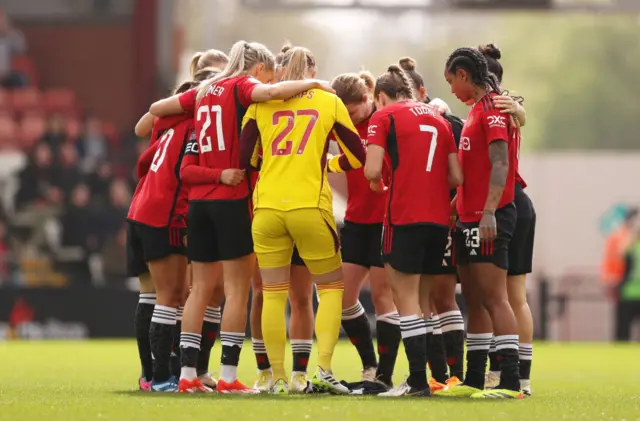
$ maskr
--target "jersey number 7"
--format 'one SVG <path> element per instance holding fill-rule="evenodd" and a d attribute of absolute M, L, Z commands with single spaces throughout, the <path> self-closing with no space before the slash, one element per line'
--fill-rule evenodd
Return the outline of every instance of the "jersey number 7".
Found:
<path fill-rule="evenodd" d="M 431 172 L 437 144 L 438 131 L 435 127 L 428 125 L 420 125 L 420 132 L 426 132 L 431 134 L 431 138 L 428 156 L 426 168 L 426 172 Z"/>
<path fill-rule="evenodd" d="M 225 151 L 225 144 L 222 126 L 222 109 L 220 105 L 214 105 L 210 107 L 206 105 L 203 105 L 198 108 L 196 117 L 197 121 L 201 121 L 204 115 L 206 119 L 202 127 L 199 138 L 200 153 L 211 152 L 212 150 L 211 136 L 207 136 L 207 131 L 211 125 L 211 113 L 215 113 L 216 135 L 217 139 L 218 151 Z"/>
<path fill-rule="evenodd" d="M 299 156 L 303 153 L 305 149 L 312 132 L 319 117 L 318 111 L 313 109 L 303 109 L 298 111 L 288 110 L 277 111 L 273 114 L 272 123 L 274 126 L 279 124 L 281 119 L 287 119 L 285 128 L 279 133 L 273 141 L 271 147 L 272 156 L 286 156 L 292 154 L 293 146 L 293 141 L 285 138 L 294 130 L 296 117 L 310 117 L 299 145 L 296 152 Z M 284 140 L 284 148 L 279 146 Z"/>

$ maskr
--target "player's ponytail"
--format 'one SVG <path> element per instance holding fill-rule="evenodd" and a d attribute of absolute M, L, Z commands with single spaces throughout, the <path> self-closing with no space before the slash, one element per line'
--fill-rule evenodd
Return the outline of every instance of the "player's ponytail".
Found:
<path fill-rule="evenodd" d="M 203 55 L 203 53 L 202 52 L 198 52 L 196 53 L 195 53 L 191 60 L 189 68 L 189 73 L 193 79 L 193 77 L 198 69 L 198 64 L 200 59 Z"/>
<path fill-rule="evenodd" d="M 406 73 L 397 65 L 390 65 L 385 73 L 377 79 L 374 91 L 374 97 L 377 99 L 382 91 L 385 95 L 392 99 L 410 99 L 415 100 L 414 91 L 410 80 Z"/>
<path fill-rule="evenodd" d="M 368 71 L 367 70 L 363 70 L 358 73 L 359 78 L 363 81 L 369 93 L 373 93 L 373 92 L 375 88 L 375 79 L 373 75 Z"/>
<path fill-rule="evenodd" d="M 399 60 L 399 65 L 404 71 L 407 76 L 411 79 L 412 85 L 415 90 L 416 97 L 418 96 L 420 89 L 425 87 L 424 81 L 422 75 L 416 71 L 417 63 L 413 58 L 409 57 L 404 57 Z"/>
<path fill-rule="evenodd" d="M 303 47 L 294 47 L 287 50 L 284 54 L 281 64 L 284 71 L 282 80 L 301 80 L 312 76 L 310 75 L 316 71 L 316 63 L 313 54 L 307 49 Z"/>

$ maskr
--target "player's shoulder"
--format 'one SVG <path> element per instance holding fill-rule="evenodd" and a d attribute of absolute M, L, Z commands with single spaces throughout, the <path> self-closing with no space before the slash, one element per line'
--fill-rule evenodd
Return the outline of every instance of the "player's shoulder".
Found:
<path fill-rule="evenodd" d="M 477 113 L 494 113 L 499 110 L 497 109 L 493 98 L 500 95 L 494 92 L 490 92 L 483 96 L 474 106 L 473 111 Z"/>

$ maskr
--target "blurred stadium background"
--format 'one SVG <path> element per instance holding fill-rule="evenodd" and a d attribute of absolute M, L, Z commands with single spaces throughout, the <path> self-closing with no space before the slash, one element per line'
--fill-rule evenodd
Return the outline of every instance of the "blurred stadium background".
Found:
<path fill-rule="evenodd" d="M 339 73 L 367 68 L 376 74 L 403 56 L 414 56 L 432 97 L 445 99 L 457 115 L 466 116 L 466 109 L 450 94 L 442 72 L 447 55 L 458 46 L 494 42 L 502 48 L 506 88 L 524 97 L 529 119 L 524 134 L 521 169 L 538 214 L 534 273 L 528 279 L 539 339 L 608 341 L 614 337 L 614 302 L 599 279 L 606 238 L 620 226 L 626 208 L 639 203 L 640 145 L 637 123 L 640 112 L 640 0 L 0 0 L 0 300 L 0 338 L 66 338 L 131 336 L 137 283 L 126 278 L 124 219 L 135 183 L 134 168 L 137 156 L 147 144 L 133 135 L 133 126 L 152 101 L 169 93 L 174 85 L 187 76 L 187 63 L 195 51 L 216 48 L 226 50 L 238 39 L 261 41 L 276 52 L 285 39 L 312 49 L 320 66 L 319 77 L 329 79 Z M 337 216 L 345 206 L 340 196 L 336 202 Z M 345 193 L 340 179 L 334 180 L 337 191 Z"/>

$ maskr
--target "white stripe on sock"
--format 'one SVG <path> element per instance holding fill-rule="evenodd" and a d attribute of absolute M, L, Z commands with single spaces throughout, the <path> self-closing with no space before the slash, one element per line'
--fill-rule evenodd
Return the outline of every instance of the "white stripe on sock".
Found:
<path fill-rule="evenodd" d="M 352 320 L 357 318 L 366 313 L 363 307 L 359 301 L 355 304 L 355 305 L 342 311 L 342 320 Z"/>
<path fill-rule="evenodd" d="M 156 303 L 153 313 L 151 321 L 153 323 L 168 325 L 176 325 L 176 319 L 177 309 L 165 306 L 157 305 Z"/>
<path fill-rule="evenodd" d="M 495 337 L 496 346 L 496 350 L 499 351 L 505 349 L 510 349 L 519 350 L 519 335 L 503 335 Z"/>
<path fill-rule="evenodd" d="M 424 320 L 415 315 L 400 317 L 400 323 L 401 335 L 403 339 L 421 335 L 426 335 L 427 331 L 426 326 Z"/>
<path fill-rule="evenodd" d="M 397 312 L 389 312 L 391 313 L 387 313 L 380 315 L 376 315 L 376 320 L 378 321 L 387 323 L 395 326 L 399 326 L 400 322 L 399 320 L 399 316 Z"/>

